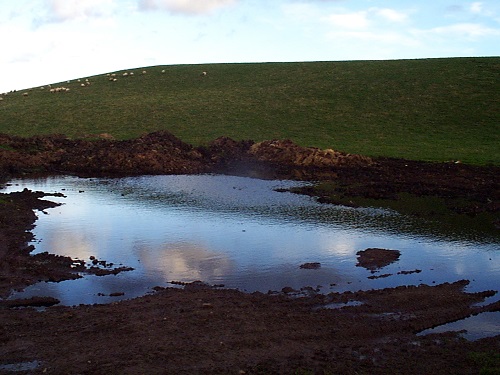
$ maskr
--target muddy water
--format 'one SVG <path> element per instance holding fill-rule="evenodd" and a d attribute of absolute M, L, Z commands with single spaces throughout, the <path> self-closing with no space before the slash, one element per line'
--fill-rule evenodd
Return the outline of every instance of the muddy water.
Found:
<path fill-rule="evenodd" d="M 214 175 L 185 176 L 150 176 L 116 179 L 84 179 L 73 177 L 61 177 L 12 181 L 6 192 L 28 189 L 65 193 L 65 198 L 47 198 L 64 204 L 40 214 L 34 231 L 36 252 L 49 252 L 89 261 L 90 256 L 119 265 L 134 267 L 133 271 L 107 276 L 87 276 L 79 280 L 56 283 L 41 283 L 28 288 L 21 296 L 49 295 L 60 299 L 64 304 L 101 303 L 142 295 L 151 291 L 154 286 L 169 286 L 171 281 L 202 281 L 251 292 L 310 287 L 323 292 L 366 289 L 425 283 L 429 285 L 463 279 L 472 280 L 467 291 L 497 290 L 500 283 L 500 247 L 498 239 L 484 238 L 465 229 L 461 233 L 441 235 L 439 231 L 424 231 L 417 221 L 387 210 L 373 209 L 358 209 L 318 204 L 312 198 L 274 190 L 300 185 L 292 181 L 267 181 L 248 178 Z M 400 259 L 374 273 L 357 265 L 356 252 L 373 247 L 400 250 Z M 304 269 L 299 266 L 308 262 L 320 262 L 320 269 Z M 121 297 L 109 297 L 116 292 L 125 294 Z M 498 293 L 487 302 L 499 300 Z"/>

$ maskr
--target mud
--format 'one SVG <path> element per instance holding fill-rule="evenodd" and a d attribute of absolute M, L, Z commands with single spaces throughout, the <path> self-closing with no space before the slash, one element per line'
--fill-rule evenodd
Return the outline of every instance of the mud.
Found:
<path fill-rule="evenodd" d="M 394 250 L 374 248 L 370 248 L 365 250 L 359 251 L 356 253 L 358 257 L 358 262 L 356 266 L 365 268 L 371 271 L 372 273 L 379 269 L 384 267 L 398 260 L 400 256 L 400 250 Z"/>
<path fill-rule="evenodd" d="M 35 210 L 45 210 L 55 206 L 45 193 L 26 191 L 0 196 L 0 373 L 21 373 L 76 374 L 191 374 L 195 373 L 218 374 L 322 373 L 363 374 L 409 373 L 466 374 L 499 370 L 500 336 L 468 342 L 455 333 L 416 336 L 422 330 L 486 311 L 499 311 L 500 303 L 476 305 L 497 291 L 466 293 L 467 280 L 432 286 L 404 286 L 388 289 L 322 295 L 311 291 L 306 297 L 291 293 L 292 288 L 266 295 L 259 293 L 248 294 L 195 282 L 168 288 L 157 287 L 144 297 L 105 305 L 67 307 L 50 305 L 58 301 L 39 299 L 7 302 L 3 299 L 12 289 L 20 289 L 38 281 L 57 281 L 79 277 L 83 272 L 120 272 L 128 269 L 114 268 L 102 260 L 87 263 L 49 254 L 31 255 L 31 230 L 36 220 Z M 438 164 L 389 159 L 374 159 L 327 150 L 300 147 L 289 141 L 271 141 L 259 143 L 221 138 L 203 147 L 193 148 L 164 131 L 128 141 L 115 141 L 108 138 L 71 140 L 61 136 L 37 137 L 26 139 L 0 135 L 0 177 L 4 183 L 10 178 L 24 175 L 65 173 L 86 176 L 108 176 L 212 172 L 275 178 L 333 181 L 344 196 L 360 196 L 382 199 L 394 198 L 401 192 L 465 201 L 457 209 L 472 216 L 486 212 L 496 214 L 499 208 L 498 167 L 474 167 L 453 163 Z M 397 259 L 397 252 L 372 249 L 357 255 L 360 266 L 376 271 Z"/>

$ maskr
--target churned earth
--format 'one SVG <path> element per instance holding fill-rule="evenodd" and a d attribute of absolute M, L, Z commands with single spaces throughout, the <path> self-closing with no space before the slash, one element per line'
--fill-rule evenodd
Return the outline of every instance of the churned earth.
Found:
<path fill-rule="evenodd" d="M 10 291 L 41 281 L 55 282 L 78 277 L 85 272 L 121 272 L 127 269 L 111 267 L 101 260 L 91 267 L 70 258 L 46 254 L 31 255 L 32 228 L 36 220 L 35 210 L 45 210 L 55 206 L 47 193 L 27 191 L 0 195 L 0 373 L 95 374 L 371 374 L 403 373 L 408 374 L 443 374 L 500 373 L 500 335 L 469 342 L 456 333 L 416 335 L 425 329 L 487 311 L 500 311 L 500 302 L 477 305 L 498 291 L 464 292 L 468 280 L 455 280 L 439 285 L 402 286 L 388 289 L 326 294 L 298 294 L 290 288 L 268 294 L 243 292 L 210 286 L 198 281 L 170 288 L 156 288 L 143 297 L 104 305 L 60 306 L 53 299 L 5 300 Z M 105 136 L 73 141 L 63 136 L 22 138 L 0 135 L 0 175 L 2 184 L 14 177 L 42 174 L 74 174 L 84 176 L 118 176 L 148 174 L 226 173 L 266 178 L 284 178 L 320 181 L 320 185 L 300 192 L 316 196 L 323 202 L 358 205 L 368 202 L 398 202 L 403 194 L 419 199 L 440 199 L 449 214 L 479 220 L 492 231 L 498 230 L 500 168 L 467 166 L 459 163 L 431 163 L 350 155 L 335 151 L 303 148 L 287 140 L 258 142 L 220 138 L 203 147 L 189 146 L 165 131 L 126 141 L 117 141 Z M 398 258 L 399 252 L 388 249 L 367 249 L 357 254 L 359 266 L 376 271 Z"/>

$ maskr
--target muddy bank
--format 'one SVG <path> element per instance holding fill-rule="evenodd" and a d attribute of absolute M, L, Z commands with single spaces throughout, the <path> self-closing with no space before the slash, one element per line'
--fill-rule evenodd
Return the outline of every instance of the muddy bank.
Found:
<path fill-rule="evenodd" d="M 219 173 L 273 179 L 290 179 L 328 182 L 327 188 L 314 187 L 302 189 L 301 193 L 317 196 L 322 202 L 349 204 L 355 205 L 357 198 L 380 200 L 397 200 L 403 192 L 418 197 L 436 197 L 450 201 L 449 208 L 456 212 L 474 216 L 485 212 L 496 214 L 500 213 L 500 167 L 484 167 L 465 165 L 458 163 L 434 163 L 382 158 L 375 159 L 359 155 L 346 154 L 338 151 L 301 147 L 288 140 L 277 140 L 260 142 L 246 141 L 236 141 L 226 137 L 221 137 L 202 147 L 194 147 L 183 142 L 168 132 L 163 131 L 145 135 L 136 139 L 121 141 L 105 138 L 72 140 L 61 135 L 21 138 L 0 134 L 0 182 L 14 176 L 37 173 L 73 174 L 83 176 L 117 176 L 151 174 L 178 174 Z"/>
<path fill-rule="evenodd" d="M 487 292 L 472 294 L 462 293 L 467 281 L 436 286 L 402 287 L 390 289 L 292 299 L 282 295 L 246 294 L 231 290 L 219 290 L 199 285 L 182 289 L 158 288 L 155 294 L 114 304 L 76 307 L 53 307 L 41 312 L 29 309 L 0 309 L 1 331 L 0 364 L 27 363 L 35 361 L 39 364 L 31 373 L 65 374 L 69 373 L 92 374 L 189 374 L 198 373 L 221 374 L 286 374 L 297 373 L 387 374 L 387 372 L 413 374 L 465 374 L 478 373 L 482 365 L 476 358 L 494 359 L 500 349 L 498 337 L 469 342 L 454 334 L 443 334 L 420 337 L 415 334 L 426 328 L 485 310 L 495 310 L 498 306 L 474 308 L 472 304 L 491 294 Z M 326 308 L 329 304 L 359 300 L 359 306 Z"/>
<path fill-rule="evenodd" d="M 231 172 L 245 174 L 255 173 L 267 178 L 308 178 L 323 174 L 329 177 L 335 175 L 329 168 L 344 166 L 365 166 L 374 164 L 370 158 L 358 155 L 350 155 L 336 151 L 301 147 L 288 140 L 257 142 L 249 141 L 237 141 L 224 137 L 218 138 L 206 146 L 194 147 L 185 143 L 166 131 L 162 131 L 145 135 L 136 139 L 121 141 L 106 138 L 71 140 L 62 135 L 40 136 L 24 138 L 0 134 L 0 171 L 3 176 L 38 173 L 57 173 L 99 176 L 116 176 L 152 174 L 189 174 L 215 172 Z"/>
<path fill-rule="evenodd" d="M 38 299 L 0 304 L 0 373 L 8 373 L 17 365 L 31 373 L 66 374 L 206 373 L 217 374 L 324 373 L 361 374 L 409 373 L 464 374 L 477 373 L 482 369 L 496 371 L 500 368 L 500 336 L 469 342 L 455 334 L 416 335 L 419 331 L 485 311 L 500 311 L 499 303 L 478 307 L 474 305 L 496 292 L 466 293 L 467 280 L 435 286 L 401 287 L 388 289 L 323 295 L 312 293 L 307 297 L 297 297 L 286 290 L 268 295 L 257 293 L 250 294 L 210 287 L 198 282 L 173 288 L 158 288 L 141 298 L 105 305 L 70 307 L 55 306 L 37 310 L 29 306 L 49 306 L 57 301 Z M 258 143 L 221 138 L 204 147 L 195 148 L 180 141 L 168 133 L 162 132 L 127 141 L 104 139 L 70 140 L 60 136 L 24 139 L 0 135 L 0 171 L 3 182 L 11 177 L 36 173 L 68 173 L 88 176 L 146 174 L 218 172 L 269 178 L 290 178 L 333 182 L 337 193 L 352 197 L 363 196 L 378 199 L 396 198 L 401 192 L 467 201 L 461 207 L 471 215 L 499 210 L 498 168 L 481 168 L 449 163 L 437 164 L 370 158 L 311 148 L 302 148 L 288 141 L 273 141 Z M 0 195 L 0 292 L 4 297 L 12 288 L 21 288 L 39 280 L 56 281 L 76 277 L 103 262 L 102 272 L 112 272 L 102 259 L 88 265 L 51 254 L 30 255 L 31 230 L 36 220 L 33 210 L 44 210 L 55 206 L 44 193 L 27 191 Z M 360 266 L 376 270 L 397 259 L 399 254 L 393 250 L 369 249 L 358 254 Z M 310 263 L 306 267 L 319 268 L 320 264 Z"/>
<path fill-rule="evenodd" d="M 82 260 L 74 260 L 68 257 L 45 253 L 30 255 L 35 246 L 28 244 L 34 240 L 31 232 L 37 219 L 35 211 L 42 212 L 59 204 L 41 198 L 61 195 L 63 194 L 49 194 L 41 192 L 34 192 L 26 189 L 21 192 L 6 194 L 0 194 L 0 298 L 5 298 L 13 290 L 20 290 L 39 281 L 56 282 L 80 278 L 83 273 L 100 275 L 115 274 L 132 269 L 127 267 L 115 267 L 106 263 L 87 264 Z"/>

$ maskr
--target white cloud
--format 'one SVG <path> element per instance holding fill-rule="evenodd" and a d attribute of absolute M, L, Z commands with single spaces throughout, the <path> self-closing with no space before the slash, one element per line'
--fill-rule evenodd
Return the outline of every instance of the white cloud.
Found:
<path fill-rule="evenodd" d="M 440 27 L 436 27 L 426 31 L 424 33 L 445 36 L 452 36 L 455 38 L 472 38 L 492 36 L 496 36 L 500 35 L 500 29 L 497 29 L 484 26 L 480 24 L 470 23 L 461 23 L 452 25 Z"/>
<path fill-rule="evenodd" d="M 173 13 L 188 14 L 195 15 L 209 13 L 216 9 L 234 4 L 238 0 L 139 0 L 139 9 L 144 11 L 155 10 L 165 10 Z"/>
<path fill-rule="evenodd" d="M 370 24 L 367 15 L 368 15 L 366 11 L 361 11 L 357 12 L 338 14 L 332 14 L 324 18 L 332 25 L 344 29 L 366 29 Z"/>
<path fill-rule="evenodd" d="M 349 40 L 358 42 L 379 43 L 386 45 L 390 44 L 395 45 L 401 45 L 407 47 L 411 46 L 415 47 L 420 45 L 417 39 L 399 32 L 385 32 L 363 31 L 336 31 L 328 33 L 328 37 L 331 39 L 336 39 Z"/>
<path fill-rule="evenodd" d="M 374 9 L 375 14 L 376 14 L 389 21 L 399 23 L 407 21 L 408 17 L 408 15 L 402 12 L 399 12 L 393 9 L 385 8 L 381 9 Z"/>
<path fill-rule="evenodd" d="M 475 2 L 471 4 L 470 9 L 471 12 L 477 14 L 481 14 L 483 11 L 483 4 L 480 2 Z"/>
<path fill-rule="evenodd" d="M 358 30 L 369 29 L 382 21 L 400 24 L 406 22 L 409 18 L 408 14 L 403 12 L 388 8 L 370 8 L 364 11 L 337 13 L 331 14 L 324 19 L 337 28 L 349 30 Z"/>
<path fill-rule="evenodd" d="M 283 5 L 283 11 L 286 16 L 290 17 L 295 20 L 306 21 L 315 20 L 319 12 L 317 8 L 311 4 L 299 3 L 291 3 Z"/>
<path fill-rule="evenodd" d="M 497 22 L 500 22 L 499 10 L 500 10 L 497 3 L 496 6 L 492 6 L 492 4 L 488 4 L 486 7 L 483 2 L 475 2 L 471 4 L 469 9 L 471 13 L 475 15 L 476 16 L 481 16 L 485 17 L 490 18 Z"/>
<path fill-rule="evenodd" d="M 73 20 L 79 20 L 84 19 L 105 17 L 111 15 L 116 6 L 115 1 L 111 0 L 48 0 L 48 22 L 63 22 Z"/>

